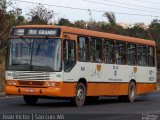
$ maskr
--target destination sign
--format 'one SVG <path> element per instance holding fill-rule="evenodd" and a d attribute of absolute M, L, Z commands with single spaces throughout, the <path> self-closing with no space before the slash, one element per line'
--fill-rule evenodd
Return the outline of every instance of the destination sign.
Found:
<path fill-rule="evenodd" d="M 13 28 L 11 32 L 11 36 L 58 36 L 56 37 L 60 36 L 60 29 L 58 28 L 51 29 L 43 28 L 38 29 L 32 28 L 34 29 L 30 28 Z"/>

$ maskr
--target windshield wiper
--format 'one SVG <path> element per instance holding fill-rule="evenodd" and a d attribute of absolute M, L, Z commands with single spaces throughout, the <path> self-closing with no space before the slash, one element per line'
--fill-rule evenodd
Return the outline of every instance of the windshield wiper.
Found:
<path fill-rule="evenodd" d="M 15 64 L 10 64 L 13 65 L 22 65 L 18 63 L 13 63 Z"/>
<path fill-rule="evenodd" d="M 28 63 L 22 63 L 24 64 L 18 63 L 14 63 L 11 65 L 31 65 Z"/>

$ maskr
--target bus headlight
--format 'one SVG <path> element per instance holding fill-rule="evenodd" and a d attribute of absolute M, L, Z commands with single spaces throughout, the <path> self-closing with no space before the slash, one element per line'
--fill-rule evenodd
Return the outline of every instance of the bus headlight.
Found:
<path fill-rule="evenodd" d="M 53 81 L 50 81 L 46 82 L 46 84 L 47 87 L 51 87 L 55 86 L 55 83 Z"/>
<path fill-rule="evenodd" d="M 12 80 L 7 80 L 6 83 L 6 85 L 15 86 L 17 85 L 16 81 Z"/>

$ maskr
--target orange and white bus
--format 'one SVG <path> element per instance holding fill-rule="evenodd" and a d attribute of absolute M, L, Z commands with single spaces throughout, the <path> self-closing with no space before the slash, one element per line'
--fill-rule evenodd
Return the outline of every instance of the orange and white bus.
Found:
<path fill-rule="evenodd" d="M 136 95 L 152 91 L 156 89 L 156 45 L 154 41 L 106 33 L 94 31 L 63 26 L 43 25 L 25 25 L 23 26 L 17 26 L 12 28 L 10 34 L 10 41 L 8 49 L 8 53 L 6 70 L 5 93 L 11 95 L 21 95 L 24 97 L 24 101 L 28 104 L 35 104 L 39 98 L 47 97 L 70 98 L 76 105 L 80 107 L 84 105 L 86 99 L 94 100 L 101 96 L 117 96 L 118 99 L 127 101 L 134 102 Z"/>

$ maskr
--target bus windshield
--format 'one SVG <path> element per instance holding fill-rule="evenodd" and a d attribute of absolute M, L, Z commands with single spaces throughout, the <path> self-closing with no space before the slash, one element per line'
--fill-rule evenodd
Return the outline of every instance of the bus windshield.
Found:
<path fill-rule="evenodd" d="M 61 39 L 57 38 L 15 38 L 10 41 L 9 56 L 8 64 L 7 68 L 10 70 L 23 70 L 48 71 L 60 71 L 61 69 Z"/>

